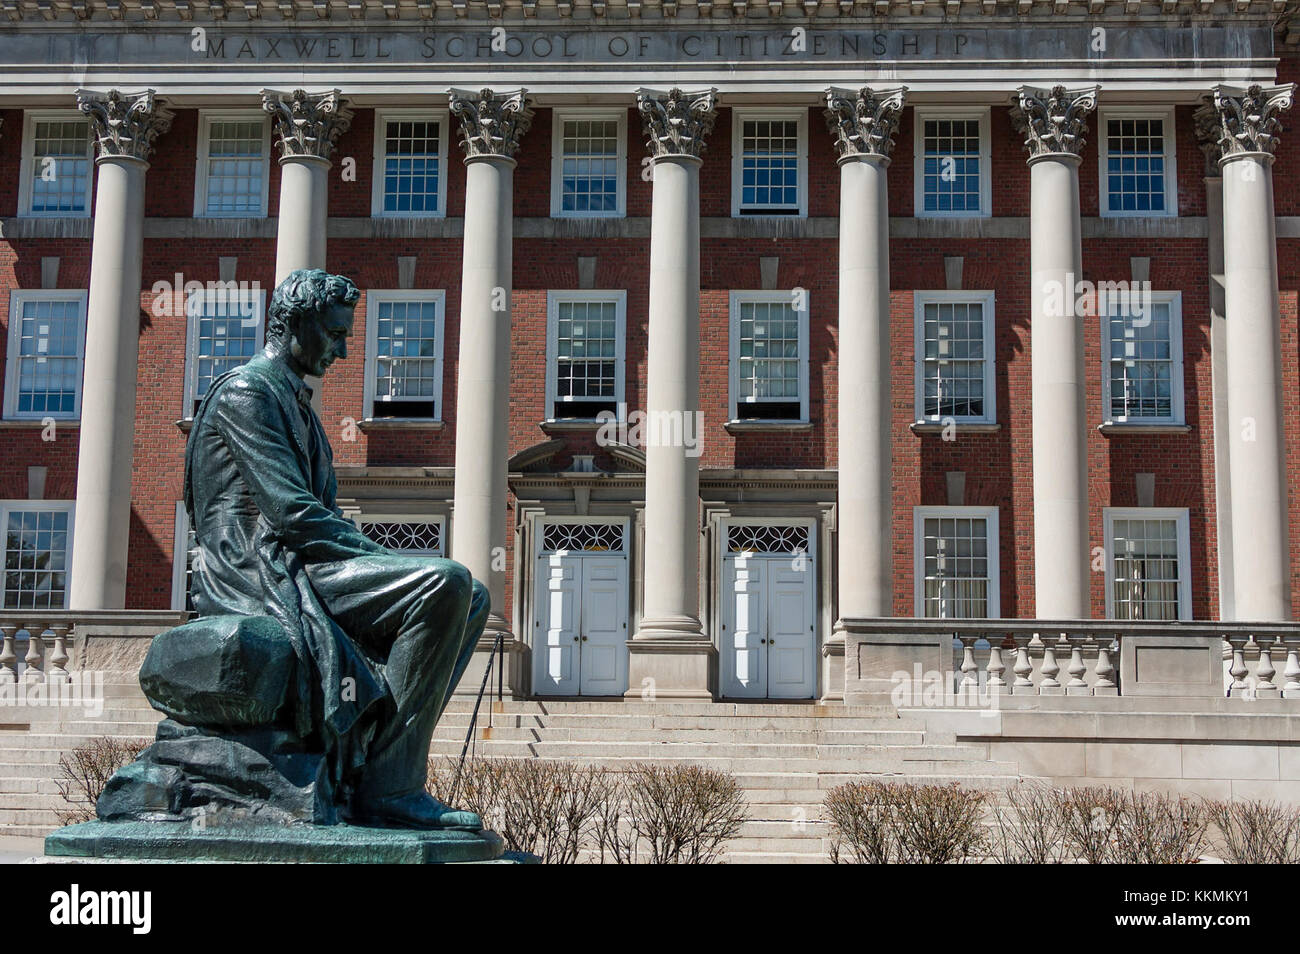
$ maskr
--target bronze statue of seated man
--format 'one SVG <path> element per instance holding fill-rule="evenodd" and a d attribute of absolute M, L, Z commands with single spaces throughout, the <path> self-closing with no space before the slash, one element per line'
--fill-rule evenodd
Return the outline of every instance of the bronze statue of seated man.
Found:
<path fill-rule="evenodd" d="M 332 450 L 304 379 L 322 375 L 347 353 L 359 291 L 349 279 L 319 270 L 297 270 L 277 286 L 268 308 L 265 348 L 244 365 L 215 379 L 196 411 L 186 450 L 183 497 L 199 548 L 192 566 L 192 596 L 201 618 L 157 636 L 141 671 L 141 685 L 153 706 L 167 715 L 152 746 L 112 778 L 97 806 L 101 820 L 193 819 L 209 812 L 237 812 L 262 820 L 479 830 L 479 816 L 451 809 L 424 792 L 432 732 L 483 631 L 489 607 L 488 592 L 464 567 L 449 560 L 398 555 L 371 540 L 338 510 Z"/>

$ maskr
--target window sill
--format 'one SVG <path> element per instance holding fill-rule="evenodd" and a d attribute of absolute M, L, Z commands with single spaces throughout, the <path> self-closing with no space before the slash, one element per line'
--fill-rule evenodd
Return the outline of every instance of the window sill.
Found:
<path fill-rule="evenodd" d="M 599 420 L 592 418 L 564 418 L 556 419 L 552 418 L 541 421 L 538 426 L 546 433 L 557 432 L 582 431 L 592 431 L 597 430 L 609 423 L 615 424 L 619 423 L 616 419 L 604 420 Z"/>
<path fill-rule="evenodd" d="M 1104 422 L 1097 427 L 1101 433 L 1107 435 L 1179 434 L 1189 433 L 1192 429 L 1190 425 L 1179 423 L 1138 423 L 1116 422 Z"/>
<path fill-rule="evenodd" d="M 769 420 L 732 420 L 724 423 L 725 430 L 730 434 L 760 432 L 790 432 L 809 431 L 814 425 L 809 421 Z"/>
<path fill-rule="evenodd" d="M 942 421 L 932 421 L 924 420 L 912 422 L 909 426 L 912 432 L 921 435 L 943 434 L 950 427 L 954 429 L 956 433 L 975 434 L 998 433 L 1001 429 L 1001 424 L 994 422 L 956 422 L 946 423 Z"/>
<path fill-rule="evenodd" d="M 44 418 L 20 419 L 0 419 L 0 428 L 7 429 L 42 429 L 46 426 Z M 56 427 L 80 427 L 80 418 L 66 418 L 50 417 Z"/>
<path fill-rule="evenodd" d="M 382 418 L 366 418 L 356 422 L 358 427 L 363 431 L 374 430 L 418 430 L 441 431 L 445 425 L 443 421 L 430 419 Z"/>
<path fill-rule="evenodd" d="M 183 418 L 175 422 L 175 425 L 178 429 L 187 434 L 192 430 L 194 422 L 192 418 Z"/>

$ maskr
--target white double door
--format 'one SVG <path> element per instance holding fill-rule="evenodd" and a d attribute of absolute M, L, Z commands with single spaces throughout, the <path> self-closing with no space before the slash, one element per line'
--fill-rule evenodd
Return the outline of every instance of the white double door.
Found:
<path fill-rule="evenodd" d="M 538 557 L 537 576 L 538 637 L 535 646 L 534 690 L 539 695 L 564 695 L 621 696 L 627 688 L 628 567 L 625 554 L 571 552 L 544 554 Z"/>
<path fill-rule="evenodd" d="M 807 556 L 742 554 L 726 552 L 723 562 L 722 695 L 733 698 L 812 698 L 816 692 L 816 658 L 814 580 L 811 561 Z"/>

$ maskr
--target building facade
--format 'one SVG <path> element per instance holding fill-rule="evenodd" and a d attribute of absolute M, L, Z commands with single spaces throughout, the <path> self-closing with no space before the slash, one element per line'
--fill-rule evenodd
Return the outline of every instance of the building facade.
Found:
<path fill-rule="evenodd" d="M 1295 618 L 1300 536 L 1300 154 L 1283 130 L 1298 70 L 1291 3 L 1256 0 L 617 2 L 6 0 L 0 46 L 0 268 L 4 394 L 0 462 L 5 608 L 184 609 L 191 542 L 181 498 L 187 423 L 210 381 L 261 346 L 268 292 L 293 267 L 327 267 L 362 287 L 351 354 L 316 392 L 333 443 L 343 510 L 387 546 L 460 559 L 491 586 L 495 608 L 483 651 L 503 633 L 513 691 L 533 695 L 837 699 L 843 693 L 844 618 L 885 617 L 1263 621 Z"/>

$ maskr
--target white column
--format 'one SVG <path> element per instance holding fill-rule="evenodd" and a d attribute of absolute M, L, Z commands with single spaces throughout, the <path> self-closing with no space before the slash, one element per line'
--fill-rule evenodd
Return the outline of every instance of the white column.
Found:
<path fill-rule="evenodd" d="M 1210 310 L 1210 328 L 1216 529 L 1218 564 L 1219 619 L 1235 619 L 1232 548 L 1231 471 L 1229 461 L 1229 420 L 1227 400 L 1227 330 L 1225 304 L 1223 226 L 1223 181 L 1219 163 L 1222 153 L 1219 143 L 1219 126 L 1217 113 L 1210 102 L 1195 111 L 1194 123 L 1199 145 L 1205 157 L 1206 218 L 1208 238 L 1207 279 Z"/>
<path fill-rule="evenodd" d="M 1049 91 L 1020 87 L 1012 119 L 1025 138 L 1031 177 L 1031 345 L 1035 601 L 1038 618 L 1090 618 L 1087 457 L 1086 453 L 1086 379 L 1084 367 L 1084 332 L 1088 316 L 1074 314 L 1075 283 L 1083 277 L 1078 175 L 1086 116 L 1096 108 L 1097 87 L 1069 90 L 1059 86 Z"/>
<path fill-rule="evenodd" d="M 1294 83 L 1265 89 L 1255 85 L 1246 90 L 1224 86 L 1214 87 L 1213 98 L 1220 126 L 1225 292 L 1227 323 L 1227 425 L 1233 549 L 1234 611 L 1239 620 L 1285 620 L 1291 618 L 1289 528 L 1283 420 L 1279 301 L 1272 168 L 1280 125 L 1277 114 L 1293 105 Z"/>
<path fill-rule="evenodd" d="M 459 344 L 452 555 L 490 590 L 492 604 L 484 639 L 491 640 L 500 632 L 511 638 L 504 614 L 509 403 L 512 267 L 514 155 L 533 118 L 523 89 L 507 93 L 450 91 L 450 109 L 459 118 L 467 172 Z"/>
<path fill-rule="evenodd" d="M 687 93 L 675 88 L 667 93 L 639 90 L 638 103 L 653 159 L 647 386 L 646 485 L 643 616 L 635 636 L 629 642 L 629 696 L 639 698 L 711 698 L 717 655 L 700 622 L 699 409 L 699 159 L 716 115 L 715 90 Z"/>
<path fill-rule="evenodd" d="M 882 91 L 829 89 L 826 93 L 826 118 L 838 152 L 840 170 L 838 360 L 837 549 L 838 611 L 835 632 L 823 648 L 822 698 L 843 697 L 844 618 L 893 616 L 892 449 L 888 169 L 898 119 L 902 112 L 906 87 Z"/>
<path fill-rule="evenodd" d="M 155 138 L 170 128 L 172 114 L 150 90 L 139 93 L 82 91 L 77 92 L 79 109 L 89 117 L 97 143 L 97 183 L 88 308 L 69 603 L 71 610 L 125 609 L 139 333 L 145 174 Z"/>
<path fill-rule="evenodd" d="M 331 160 L 338 138 L 350 128 L 352 113 L 345 105 L 338 89 L 311 94 L 299 90 L 286 93 L 262 90 L 264 110 L 272 116 L 280 146 L 281 186 L 278 221 L 275 281 L 277 286 L 291 271 L 302 268 L 324 268 L 326 264 L 326 241 L 328 214 L 327 189 Z"/>

